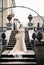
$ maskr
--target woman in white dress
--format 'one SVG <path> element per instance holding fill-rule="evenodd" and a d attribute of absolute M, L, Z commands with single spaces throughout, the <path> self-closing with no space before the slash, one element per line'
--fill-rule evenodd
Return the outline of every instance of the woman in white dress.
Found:
<path fill-rule="evenodd" d="M 18 30 L 18 32 L 15 37 L 16 39 L 16 44 L 9 54 L 13 54 L 13 55 L 17 53 L 20 53 L 27 52 L 26 46 L 25 43 L 25 30 L 22 25 L 23 24 L 21 24 Z"/>

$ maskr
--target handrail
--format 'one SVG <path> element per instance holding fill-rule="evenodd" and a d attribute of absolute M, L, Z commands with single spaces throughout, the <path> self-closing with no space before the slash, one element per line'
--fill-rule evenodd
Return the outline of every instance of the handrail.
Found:
<path fill-rule="evenodd" d="M 31 30 L 35 30 L 34 31 L 38 29 L 36 28 L 39 28 L 39 30 L 44 28 L 44 27 L 43 27 L 31 27 L 27 29 Z M 7 30 L 7 27 L 1 27 L 0 28 L 0 32 L 3 32 Z M 23 27 L 26 28 L 28 27 Z M 1 29 L 3 28 L 3 30 Z"/>

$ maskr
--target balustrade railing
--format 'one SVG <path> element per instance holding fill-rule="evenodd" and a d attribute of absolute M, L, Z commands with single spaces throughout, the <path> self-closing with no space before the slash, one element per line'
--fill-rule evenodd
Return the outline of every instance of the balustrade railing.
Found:
<path fill-rule="evenodd" d="M 0 27 L 0 32 L 6 31 L 7 29 L 7 27 Z"/>
<path fill-rule="evenodd" d="M 44 27 L 33 27 L 29 28 L 28 26 L 29 31 L 30 30 L 38 31 L 39 30 L 44 31 Z"/>

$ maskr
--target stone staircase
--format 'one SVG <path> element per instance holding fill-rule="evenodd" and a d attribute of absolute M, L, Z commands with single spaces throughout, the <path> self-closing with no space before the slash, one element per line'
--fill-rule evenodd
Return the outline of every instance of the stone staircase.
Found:
<path fill-rule="evenodd" d="M 15 45 L 16 41 L 15 37 L 16 31 L 15 30 L 11 32 L 11 34 L 9 42 L 7 48 L 7 50 L 12 50 Z M 27 49 L 27 50 L 31 50 L 32 49 L 31 44 L 29 38 L 28 32 L 29 31 L 25 30 L 25 41 Z"/>
<path fill-rule="evenodd" d="M 16 31 L 15 30 L 11 32 L 11 35 L 9 41 L 7 48 L 7 50 L 12 50 L 15 45 L 16 41 L 15 37 L 16 33 Z"/>
<path fill-rule="evenodd" d="M 27 49 L 28 50 L 32 50 L 31 43 L 29 37 L 28 30 L 25 30 L 25 42 Z"/>
<path fill-rule="evenodd" d="M 28 51 L 22 54 L 16 54 L 15 56 L 11 55 L 9 55 L 7 54 L 11 51 L 9 50 L 12 50 L 16 42 L 15 36 L 16 32 L 17 31 L 12 31 L 11 34 L 9 42 L 7 48 L 8 49 L 4 51 L 1 55 L 0 60 L 0 64 L 3 65 L 37 65 L 35 52 L 32 50 L 31 44 L 29 38 L 28 32 L 29 31 L 25 30 L 25 40 L 26 46 Z"/>
<path fill-rule="evenodd" d="M 31 50 L 26 53 L 20 54 L 21 55 L 17 54 L 16 56 L 10 55 L 7 54 L 9 53 L 2 53 L 0 60 L 0 64 L 3 65 L 28 65 L 26 64 L 31 65 L 37 65 L 35 53 L 35 52 Z M 9 51 L 8 50 L 8 52 L 9 52 Z"/>

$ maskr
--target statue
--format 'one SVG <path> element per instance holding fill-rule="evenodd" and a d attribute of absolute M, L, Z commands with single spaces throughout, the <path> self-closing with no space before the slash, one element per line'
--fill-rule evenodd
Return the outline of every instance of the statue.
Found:
<path fill-rule="evenodd" d="M 28 16 L 29 21 L 28 26 L 32 26 L 33 24 L 32 25 L 31 21 L 33 18 L 31 14 Z"/>

